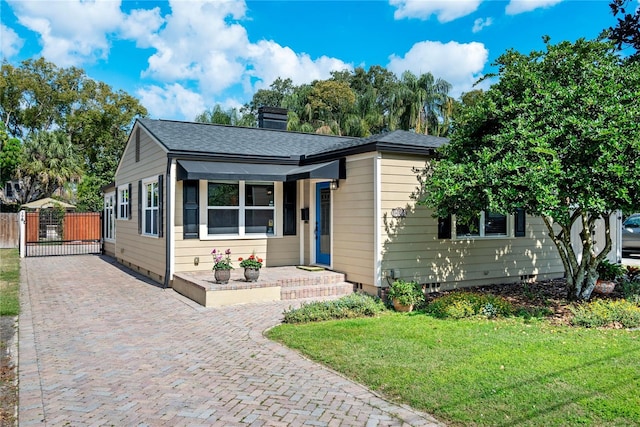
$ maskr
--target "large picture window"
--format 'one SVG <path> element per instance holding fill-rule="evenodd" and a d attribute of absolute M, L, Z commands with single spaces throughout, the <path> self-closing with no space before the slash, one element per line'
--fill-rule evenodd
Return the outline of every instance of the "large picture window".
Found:
<path fill-rule="evenodd" d="M 207 191 L 207 227 L 209 235 L 275 235 L 275 197 L 274 184 L 270 182 L 241 182 L 208 182 Z"/>
<path fill-rule="evenodd" d="M 159 200 L 158 181 L 143 182 L 143 233 L 149 235 L 158 236 L 158 224 Z"/>

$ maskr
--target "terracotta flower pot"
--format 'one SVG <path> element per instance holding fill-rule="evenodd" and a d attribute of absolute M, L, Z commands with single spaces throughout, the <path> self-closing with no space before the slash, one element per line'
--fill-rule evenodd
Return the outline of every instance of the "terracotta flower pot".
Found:
<path fill-rule="evenodd" d="M 411 312 L 415 306 L 411 305 L 404 305 L 398 302 L 398 300 L 394 298 L 392 301 L 393 302 L 393 306 L 396 311 L 403 312 Z"/>
<path fill-rule="evenodd" d="M 615 287 L 616 283 L 612 281 L 610 281 L 598 280 L 593 290 L 593 292 L 600 294 L 608 294 L 612 293 Z"/>
<path fill-rule="evenodd" d="M 214 275 L 216 282 L 220 284 L 224 284 L 228 283 L 231 274 L 231 270 L 227 269 L 218 269 L 214 270 Z"/>

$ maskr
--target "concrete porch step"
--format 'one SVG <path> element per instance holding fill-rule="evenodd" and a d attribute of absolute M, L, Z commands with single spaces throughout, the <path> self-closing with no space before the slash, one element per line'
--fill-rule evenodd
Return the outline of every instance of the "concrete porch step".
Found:
<path fill-rule="evenodd" d="M 244 278 L 244 273 L 242 269 L 232 270 L 229 282 L 225 284 L 216 283 L 213 272 L 209 271 L 191 272 L 182 272 L 174 274 L 173 289 L 185 296 L 206 307 L 215 307 L 246 303 L 301 299 L 306 298 L 332 298 L 349 294 L 353 292 L 353 284 L 346 282 L 344 274 L 327 270 L 317 271 L 307 271 L 291 266 L 285 267 L 261 268 L 259 279 L 255 282 L 247 282 Z"/>

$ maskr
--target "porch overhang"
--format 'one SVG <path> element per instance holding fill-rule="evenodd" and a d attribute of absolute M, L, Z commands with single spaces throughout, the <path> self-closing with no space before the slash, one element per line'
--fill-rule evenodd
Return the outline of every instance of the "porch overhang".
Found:
<path fill-rule="evenodd" d="M 346 179 L 345 163 L 344 158 L 327 162 L 300 166 L 294 165 L 224 162 L 197 160 L 178 160 L 177 180 L 243 180 L 266 181 L 294 181 L 304 179 Z"/>

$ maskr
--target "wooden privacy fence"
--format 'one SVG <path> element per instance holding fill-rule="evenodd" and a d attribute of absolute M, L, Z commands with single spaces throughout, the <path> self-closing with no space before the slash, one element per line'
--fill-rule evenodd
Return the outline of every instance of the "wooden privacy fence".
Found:
<path fill-rule="evenodd" d="M 69 212 L 62 212 L 50 209 L 44 209 L 34 212 L 26 212 L 26 256 L 41 256 L 101 253 L 101 214 L 96 212 L 79 213 Z"/>
<path fill-rule="evenodd" d="M 0 213 L 0 248 L 18 248 L 19 244 L 19 230 L 18 213 Z"/>

